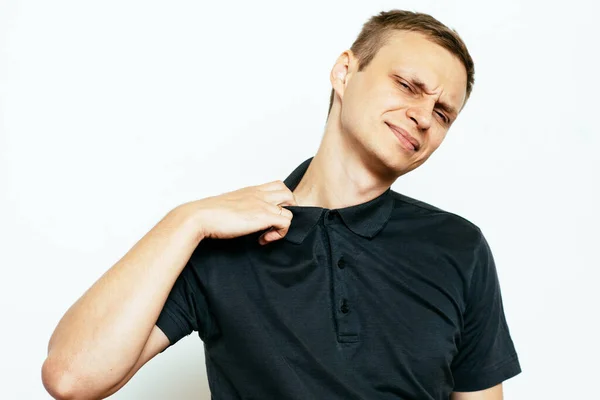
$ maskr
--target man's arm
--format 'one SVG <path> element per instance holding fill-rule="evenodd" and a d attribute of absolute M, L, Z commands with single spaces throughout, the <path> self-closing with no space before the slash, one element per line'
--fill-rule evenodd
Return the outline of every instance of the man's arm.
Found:
<path fill-rule="evenodd" d="M 45 388 L 53 396 L 62 399 L 97 399 L 114 392 L 124 385 L 142 365 L 159 352 L 193 330 L 197 330 L 201 336 L 206 332 L 208 310 L 201 296 L 195 297 L 186 293 L 191 287 L 186 275 L 195 275 L 191 258 L 203 239 L 228 239 L 264 230 L 258 241 L 263 245 L 280 239 L 287 234 L 293 214 L 282 205 L 297 205 L 293 194 L 282 181 L 274 181 L 262 185 L 252 186 L 216 196 L 183 204 L 170 212 L 70 307 L 59 323 L 50 339 L 47 357 L 42 367 L 42 380 Z M 167 304 L 178 310 L 167 311 Z M 200 303 L 191 304 L 195 300 Z"/>
<path fill-rule="evenodd" d="M 195 209 L 183 204 L 171 211 L 72 305 L 60 321 L 50 339 L 47 357 L 42 367 L 42 381 L 49 393 L 58 398 L 97 398 L 121 382 L 135 367 L 140 358 L 159 315 L 174 283 L 203 237 L 203 233 Z M 166 346 L 164 334 L 156 334 L 148 350 L 154 354 Z"/>
<path fill-rule="evenodd" d="M 451 400 L 503 400 L 503 395 L 502 384 L 499 384 L 491 388 L 485 390 L 473 392 L 453 392 L 451 395 Z"/>

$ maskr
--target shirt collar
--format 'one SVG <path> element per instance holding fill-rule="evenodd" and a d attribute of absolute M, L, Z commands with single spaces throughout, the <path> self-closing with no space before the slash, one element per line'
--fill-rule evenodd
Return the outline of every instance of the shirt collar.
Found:
<path fill-rule="evenodd" d="M 356 234 L 370 239 L 379 233 L 383 228 L 391 216 L 394 201 L 390 187 L 385 192 L 370 201 L 357 205 L 336 209 L 344 223 L 350 230 Z M 293 213 L 291 225 L 284 239 L 296 244 L 300 244 L 305 238 L 311 230 L 318 222 L 322 214 L 328 210 L 321 207 L 309 206 L 284 206 Z M 307 170 L 314 156 L 301 163 L 285 180 L 284 183 L 292 192 L 296 188 Z"/>

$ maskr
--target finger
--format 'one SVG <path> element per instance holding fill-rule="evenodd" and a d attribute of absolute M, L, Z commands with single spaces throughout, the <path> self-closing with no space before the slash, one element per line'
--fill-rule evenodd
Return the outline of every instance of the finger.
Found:
<path fill-rule="evenodd" d="M 279 180 L 277 180 L 256 186 L 257 189 L 264 191 L 269 191 L 282 190 L 287 189 L 287 187 L 283 181 Z"/>
<path fill-rule="evenodd" d="M 264 235 L 264 240 L 268 242 L 271 242 L 282 239 L 285 235 L 279 231 L 277 230 L 273 230 L 268 232 Z M 287 229 L 286 232 L 287 234 Z"/>
<path fill-rule="evenodd" d="M 289 210 L 283 209 L 283 215 L 277 215 L 273 223 L 272 227 L 266 232 L 262 234 L 259 238 L 259 243 L 264 244 L 283 238 L 288 232 L 293 214 Z"/>
<path fill-rule="evenodd" d="M 283 207 L 280 208 L 278 205 L 274 205 L 270 204 L 269 207 L 269 211 L 278 216 L 282 216 L 286 217 L 288 221 L 292 219 L 293 215 L 293 213 L 289 210 Z"/>
<path fill-rule="evenodd" d="M 279 216 L 278 217 L 271 230 L 265 234 L 272 238 L 279 239 L 285 236 L 287 233 L 291 224 L 292 214 L 289 210 L 284 209 L 282 210 L 287 214 Z M 288 215 L 289 212 L 289 217 Z"/>
<path fill-rule="evenodd" d="M 282 239 L 287 234 L 288 230 L 288 229 L 282 230 L 284 231 L 274 230 L 274 229 L 267 232 L 265 232 L 259 239 L 259 243 L 264 244 L 272 242 L 278 240 Z"/>
<path fill-rule="evenodd" d="M 274 229 L 276 228 L 271 227 L 268 231 L 264 232 L 259 238 L 259 243 L 264 245 L 277 239 L 283 237 Z"/>
<path fill-rule="evenodd" d="M 261 193 L 262 198 L 269 203 L 277 205 L 277 204 L 293 206 L 297 206 L 297 203 L 295 197 L 292 192 L 287 189 L 283 190 L 270 191 Z"/>

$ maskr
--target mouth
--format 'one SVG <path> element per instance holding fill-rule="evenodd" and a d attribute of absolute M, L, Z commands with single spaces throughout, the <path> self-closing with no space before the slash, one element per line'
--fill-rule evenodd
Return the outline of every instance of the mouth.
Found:
<path fill-rule="evenodd" d="M 398 139 L 404 148 L 415 152 L 420 149 L 420 143 L 415 139 L 405 130 L 401 128 L 391 124 L 385 122 L 386 124 L 395 135 Z"/>

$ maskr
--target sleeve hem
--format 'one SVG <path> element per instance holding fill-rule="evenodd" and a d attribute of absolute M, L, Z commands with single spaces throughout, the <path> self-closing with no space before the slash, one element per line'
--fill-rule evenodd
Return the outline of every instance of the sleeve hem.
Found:
<path fill-rule="evenodd" d="M 496 365 L 493 369 L 484 370 L 479 372 L 475 371 L 469 374 L 464 374 L 456 377 L 457 382 L 454 387 L 453 391 L 458 392 L 470 392 L 484 390 L 495 386 L 517 375 L 522 372 L 518 358 L 515 353 L 512 357 L 501 363 Z"/>
<path fill-rule="evenodd" d="M 167 337 L 169 341 L 169 345 L 167 348 L 174 344 L 184 336 L 179 335 L 183 330 L 180 324 L 167 308 L 165 308 L 159 317 L 155 324 Z"/>

